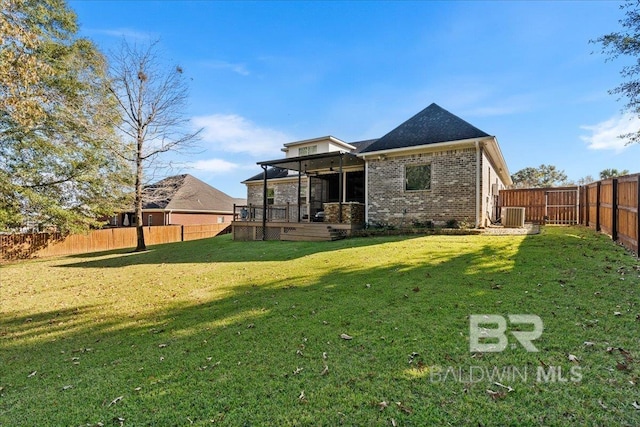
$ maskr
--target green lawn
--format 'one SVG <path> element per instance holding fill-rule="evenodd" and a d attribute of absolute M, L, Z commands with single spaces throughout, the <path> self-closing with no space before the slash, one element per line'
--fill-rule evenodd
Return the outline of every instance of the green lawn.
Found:
<path fill-rule="evenodd" d="M 547 228 L 535 236 L 443 236 L 356 238 L 333 242 L 235 242 L 225 237 L 152 247 L 147 253 L 110 252 L 4 265 L 0 271 L 0 426 L 81 426 L 90 425 L 161 426 L 204 425 L 256 426 L 355 425 L 363 426 L 484 425 L 640 425 L 640 263 L 605 237 L 582 228 Z M 469 353 L 469 316 L 476 314 L 534 314 L 544 321 L 544 332 L 534 343 L 540 352 L 527 352 L 508 331 L 509 346 L 504 352 Z M 528 327 L 506 323 L 509 331 Z"/>

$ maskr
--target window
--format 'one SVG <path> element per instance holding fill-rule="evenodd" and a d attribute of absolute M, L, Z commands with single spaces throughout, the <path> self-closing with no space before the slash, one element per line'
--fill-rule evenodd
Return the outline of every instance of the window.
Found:
<path fill-rule="evenodd" d="M 430 189 L 431 177 L 431 164 L 425 164 L 423 165 L 409 165 L 405 166 L 405 191 L 417 191 Z"/>
<path fill-rule="evenodd" d="M 269 205 L 273 205 L 274 203 L 275 197 L 275 193 L 274 188 L 268 188 L 267 191 L 267 204 Z"/>
<path fill-rule="evenodd" d="M 218 216 L 217 221 L 218 224 L 221 224 L 225 222 L 225 217 L 223 216 Z"/>
<path fill-rule="evenodd" d="M 299 156 L 303 156 L 315 154 L 317 153 L 317 145 L 313 145 L 313 146 L 302 147 L 298 149 L 298 154 Z"/>
<path fill-rule="evenodd" d="M 148 215 L 148 226 L 152 226 L 153 222 L 153 215 Z"/>

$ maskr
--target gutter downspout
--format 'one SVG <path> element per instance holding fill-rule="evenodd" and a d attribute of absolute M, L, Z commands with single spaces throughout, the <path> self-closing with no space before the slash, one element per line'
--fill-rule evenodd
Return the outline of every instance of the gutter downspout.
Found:
<path fill-rule="evenodd" d="M 476 155 L 476 216 L 475 227 L 478 228 L 480 227 L 481 194 L 481 149 L 479 141 L 475 141 Z"/>

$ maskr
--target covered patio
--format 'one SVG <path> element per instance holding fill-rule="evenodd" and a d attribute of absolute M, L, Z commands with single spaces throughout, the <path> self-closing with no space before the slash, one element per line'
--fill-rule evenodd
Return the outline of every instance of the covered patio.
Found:
<path fill-rule="evenodd" d="M 350 234 L 353 229 L 363 228 L 364 222 L 365 182 L 364 161 L 355 155 L 344 151 L 330 152 L 283 159 L 259 162 L 262 169 L 262 204 L 234 205 L 233 239 L 240 240 L 333 240 Z M 274 203 L 273 191 L 269 187 L 269 176 L 275 170 L 283 171 L 284 175 L 294 176 L 297 180 L 295 203 L 278 204 Z"/>

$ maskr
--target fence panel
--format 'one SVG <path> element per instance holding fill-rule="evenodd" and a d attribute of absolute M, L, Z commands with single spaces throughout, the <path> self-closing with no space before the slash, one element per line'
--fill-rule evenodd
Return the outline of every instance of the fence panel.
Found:
<path fill-rule="evenodd" d="M 579 220 L 578 217 L 579 210 L 578 201 L 578 187 L 561 187 L 557 188 L 542 188 L 501 190 L 499 193 L 499 207 L 525 207 L 525 221 L 540 224 L 577 224 Z"/>
<path fill-rule="evenodd" d="M 608 179 L 606 180 L 600 181 L 598 214 L 599 220 L 599 230 L 613 237 L 614 230 L 613 227 L 613 209 L 614 205 L 613 188 L 614 179 Z"/>
<path fill-rule="evenodd" d="M 578 187 L 573 188 L 553 189 L 546 189 L 545 193 L 546 201 L 546 206 L 545 223 L 549 224 L 566 225 L 577 224 L 579 220 L 578 215 L 579 211 L 578 198 Z"/>
<path fill-rule="evenodd" d="M 136 231 L 135 227 L 123 227 L 97 230 L 84 234 L 71 235 L 64 237 L 57 233 L 40 233 L 0 235 L 0 259 L 8 260 L 23 259 L 34 257 L 42 257 L 59 256 L 112 250 L 116 249 L 135 248 L 137 241 Z M 176 225 L 144 227 L 145 243 L 149 245 L 153 245 L 199 239 L 213 237 L 224 232 L 231 224 L 215 224 L 211 225 Z"/>
<path fill-rule="evenodd" d="M 599 231 L 598 218 L 598 205 L 599 187 L 599 183 L 594 183 L 587 185 L 585 193 L 586 195 L 586 200 L 582 199 L 585 206 L 586 214 L 584 225 Z"/>
<path fill-rule="evenodd" d="M 615 241 L 620 243 L 640 256 L 639 244 L 640 240 L 640 173 L 616 178 L 612 178 L 592 183 L 584 187 L 581 192 L 585 195 L 581 201 L 582 208 L 584 215 L 581 219 L 581 224 L 607 234 Z"/>
<path fill-rule="evenodd" d="M 199 225 L 187 225 L 183 226 L 183 241 L 187 241 L 206 238 L 213 237 L 230 231 L 231 224 L 227 223 L 223 223 L 221 224 Z"/>
<path fill-rule="evenodd" d="M 617 203 L 618 213 L 617 223 L 618 227 L 617 234 L 618 240 L 625 246 L 638 253 L 639 228 L 640 228 L 638 212 L 640 205 L 639 201 L 640 187 L 640 174 L 622 177 L 618 179 L 617 194 Z"/>
<path fill-rule="evenodd" d="M 501 190 L 499 193 L 499 207 L 525 207 L 525 221 L 528 222 L 540 224 L 544 224 L 545 210 L 546 206 L 545 201 L 545 189 L 539 188 L 533 189 L 521 189 Z"/>

